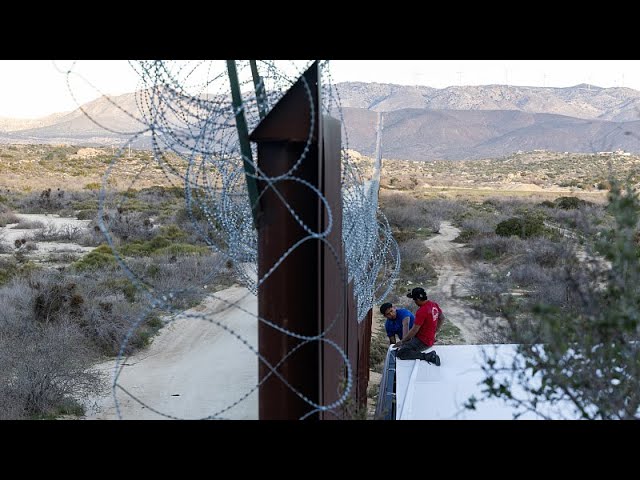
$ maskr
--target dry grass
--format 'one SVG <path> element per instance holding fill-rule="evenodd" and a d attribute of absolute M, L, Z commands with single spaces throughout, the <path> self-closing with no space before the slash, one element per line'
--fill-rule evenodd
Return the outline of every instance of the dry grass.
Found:
<path fill-rule="evenodd" d="M 492 159 L 457 161 L 414 161 L 383 159 L 381 188 L 388 191 L 408 191 L 416 198 L 435 198 L 479 200 L 495 196 L 519 198 L 532 198 L 536 201 L 551 200 L 563 195 L 574 196 L 597 203 L 605 203 L 609 178 L 630 178 L 637 185 L 640 181 L 639 156 L 606 155 L 545 152 L 525 152 L 500 158 Z M 372 171 L 373 160 L 352 151 L 351 155 L 365 176 Z"/>
<path fill-rule="evenodd" d="M 40 191 L 48 188 L 80 191 L 98 189 L 102 186 L 104 173 L 111 168 L 108 185 L 118 190 L 126 189 L 133 185 L 137 188 L 149 187 L 155 185 L 171 186 L 171 182 L 148 151 L 133 151 L 131 157 L 126 156 L 114 159 L 112 148 L 102 147 L 89 149 L 72 146 L 34 145 L 0 145 L 0 192 L 8 190 L 21 192 Z M 178 164 L 177 158 L 169 161 Z"/>
<path fill-rule="evenodd" d="M 638 166 L 639 156 L 600 155 L 546 152 L 528 152 L 495 159 L 456 161 L 411 162 L 394 160 L 383 160 L 382 185 L 402 189 L 438 188 L 442 187 L 473 190 L 473 193 L 483 193 L 477 187 L 484 187 L 488 189 L 528 192 L 537 192 L 548 190 L 571 192 L 602 192 L 607 188 L 609 177 L 622 178 L 631 175 L 636 183 L 640 180 Z M 419 184 L 413 187 L 416 178 Z"/>

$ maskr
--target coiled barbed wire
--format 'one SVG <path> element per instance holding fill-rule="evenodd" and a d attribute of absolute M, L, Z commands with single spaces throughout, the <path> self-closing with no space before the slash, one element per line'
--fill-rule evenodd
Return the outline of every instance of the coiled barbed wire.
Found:
<path fill-rule="evenodd" d="M 106 196 L 110 179 L 119 173 L 119 162 L 126 147 L 140 141 L 148 141 L 152 154 L 151 160 L 131 176 L 131 188 L 151 168 L 160 168 L 169 184 L 183 188 L 186 210 L 194 230 L 209 247 L 230 262 L 238 279 L 255 296 L 257 289 L 291 252 L 305 241 L 316 240 L 325 243 L 338 263 L 338 256 L 326 239 L 331 229 L 331 220 L 324 232 L 316 232 L 300 220 L 294 206 L 287 204 L 288 210 L 308 235 L 290 247 L 261 279 L 257 274 L 257 233 L 253 225 L 252 208 L 247 191 L 245 163 L 250 160 L 255 170 L 254 178 L 263 181 L 285 202 L 278 190 L 279 183 L 293 181 L 303 183 L 317 194 L 330 220 L 331 210 L 324 196 L 314 187 L 292 175 L 305 158 L 313 132 L 314 111 L 311 102 L 311 126 L 305 150 L 290 171 L 276 177 L 267 176 L 257 167 L 257 145 L 251 144 L 252 159 L 242 158 L 235 121 L 236 113 L 229 92 L 229 82 L 224 61 L 140 61 L 129 63 L 140 78 L 135 97 L 136 111 L 128 111 L 111 99 L 106 99 L 133 120 L 139 128 L 125 132 L 101 124 L 85 112 L 99 127 L 130 138 L 114 157 L 104 176 L 100 197 L 99 226 L 123 270 L 136 286 L 146 294 L 151 306 L 176 314 L 171 300 L 186 291 L 157 292 L 150 281 L 129 266 L 113 241 L 107 211 L 111 201 L 117 209 L 127 198 Z M 353 282 L 358 322 L 362 321 L 370 309 L 388 295 L 398 275 L 400 264 L 399 250 L 385 216 L 379 211 L 377 201 L 378 181 L 364 181 L 360 169 L 348 151 L 348 140 L 338 92 L 331 80 L 328 60 L 320 63 L 322 77 L 321 114 L 338 114 L 344 128 L 341 151 L 342 228 L 346 265 L 339 265 L 343 282 Z M 262 82 L 256 94 L 248 61 L 237 61 L 237 69 L 242 97 L 242 108 L 249 131 L 253 131 L 261 120 L 261 112 L 269 112 L 312 62 L 256 61 Z M 305 417 L 319 411 L 335 411 L 348 397 L 353 384 L 350 364 L 344 350 L 324 336 L 338 318 L 332 320 L 325 331 L 315 336 L 304 336 L 286 329 L 243 309 L 239 305 L 212 294 L 227 308 L 241 309 L 286 335 L 302 341 L 275 365 L 270 365 L 248 342 L 222 321 L 211 316 L 183 312 L 184 317 L 212 322 L 237 338 L 269 367 L 269 375 L 239 398 L 205 418 L 217 418 L 242 401 L 273 374 L 286 383 L 277 368 L 296 350 L 307 342 L 320 341 L 336 349 L 347 368 L 347 385 L 339 399 L 327 405 L 319 405 L 287 385 L 311 407 Z M 121 417 L 116 393 L 118 389 L 140 403 L 144 403 L 119 384 L 126 348 L 132 335 L 145 319 L 142 315 L 131 327 L 120 349 L 114 372 L 113 392 L 117 413 Z M 148 409 L 168 418 L 174 417 L 145 404 Z M 304 86 L 311 101 L 309 85 Z M 217 272 L 212 272 L 205 282 Z"/>

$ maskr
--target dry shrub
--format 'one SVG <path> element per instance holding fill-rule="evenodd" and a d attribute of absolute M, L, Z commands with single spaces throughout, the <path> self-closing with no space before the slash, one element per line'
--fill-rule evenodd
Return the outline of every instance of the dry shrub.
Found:
<path fill-rule="evenodd" d="M 17 419 L 59 413 L 62 407 L 74 405 L 88 397 L 103 392 L 105 387 L 105 378 L 91 367 L 96 355 L 77 321 L 64 307 L 65 300 L 58 301 L 52 296 L 41 296 L 44 291 L 51 291 L 60 284 L 60 278 L 49 273 L 35 272 L 28 278 L 16 278 L 0 290 L 0 304 L 4 305 L 0 312 L 0 417 Z"/>

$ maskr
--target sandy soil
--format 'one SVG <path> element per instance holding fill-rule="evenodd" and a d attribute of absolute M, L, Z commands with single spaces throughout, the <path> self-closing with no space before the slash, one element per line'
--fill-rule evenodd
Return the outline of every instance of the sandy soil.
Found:
<path fill-rule="evenodd" d="M 234 307 L 222 312 L 225 305 L 221 300 L 209 297 L 200 305 L 186 312 L 204 318 L 189 318 L 183 313 L 162 329 L 149 348 L 127 359 L 117 383 L 148 406 L 142 405 L 117 388 L 117 398 L 122 419 L 166 419 L 167 417 L 155 412 L 151 408 L 170 416 L 182 419 L 202 419 L 214 414 L 238 401 L 257 384 L 258 370 L 257 355 L 239 340 L 221 327 L 208 320 L 215 319 L 234 331 L 253 347 L 257 349 L 257 321 L 254 316 Z M 257 388 L 246 398 L 219 416 L 230 419 L 258 419 L 258 393 Z M 257 314 L 257 298 L 244 288 L 236 286 L 217 292 L 216 296 L 238 304 L 253 314 Z M 118 419 L 113 396 L 110 392 L 107 397 L 92 400 L 87 411 L 87 419 Z M 115 360 L 98 365 L 101 370 L 108 372 L 112 382 L 114 372 Z"/>
<path fill-rule="evenodd" d="M 447 221 L 441 223 L 439 234 L 425 241 L 426 246 L 431 250 L 428 257 L 438 274 L 438 281 L 436 286 L 427 290 L 429 298 L 438 303 L 442 309 L 447 319 L 460 328 L 464 344 L 474 344 L 483 343 L 481 334 L 483 325 L 488 325 L 489 318 L 482 315 L 471 307 L 468 302 L 461 298 L 469 295 L 467 287 L 471 282 L 470 273 L 464 244 L 452 242 L 459 235 L 460 230 Z"/>
<path fill-rule="evenodd" d="M 86 228 L 91 220 L 80 220 L 72 218 L 61 217 L 57 215 L 37 214 L 15 214 L 19 219 L 31 222 L 41 222 L 45 227 L 48 225 L 53 225 L 58 228 L 62 228 L 67 225 L 75 227 Z M 72 252 L 81 254 L 93 250 L 94 247 L 87 247 L 81 246 L 75 243 L 63 242 L 37 242 L 38 250 L 26 253 L 30 257 L 40 257 L 50 253 Z M 0 228 L 2 234 L 0 238 L 3 244 L 8 244 L 13 250 L 15 240 L 23 238 L 27 240 L 31 239 L 38 229 L 18 229 L 12 228 L 17 224 L 9 224 L 5 227 Z"/>

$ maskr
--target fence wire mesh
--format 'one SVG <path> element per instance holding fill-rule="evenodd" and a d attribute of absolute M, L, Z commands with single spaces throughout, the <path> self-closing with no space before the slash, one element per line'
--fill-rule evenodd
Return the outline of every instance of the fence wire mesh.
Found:
<path fill-rule="evenodd" d="M 182 418 L 155 407 L 121 383 L 130 337 L 145 321 L 149 312 L 160 309 L 171 319 L 179 318 L 212 322 L 236 341 L 237 349 L 247 349 L 265 363 L 255 345 L 227 319 L 231 310 L 240 311 L 300 341 L 278 364 L 269 365 L 270 372 L 286 382 L 277 367 L 307 342 L 325 342 L 340 353 L 348 370 L 347 385 L 339 399 L 326 405 L 319 405 L 288 385 L 309 404 L 309 415 L 318 411 L 335 411 L 348 397 L 353 384 L 353 376 L 345 351 L 325 337 L 325 331 L 316 336 L 304 336 L 277 325 L 240 304 L 247 296 L 256 295 L 259 287 L 290 253 L 308 239 L 325 240 L 331 228 L 331 220 L 325 231 L 315 231 L 299 219 L 295 205 L 287 204 L 288 210 L 309 235 L 291 247 L 261 279 L 257 273 L 257 236 L 252 217 L 252 207 L 247 189 L 245 162 L 250 162 L 254 170 L 253 179 L 264 181 L 275 193 L 284 182 L 302 181 L 294 175 L 296 170 L 307 159 L 307 148 L 289 171 L 276 177 L 267 176 L 257 167 L 257 147 L 252 143 L 252 158 L 244 158 L 241 152 L 235 119 L 238 112 L 233 105 L 225 61 L 130 61 L 139 78 L 134 107 L 128 108 L 107 97 L 114 107 L 125 113 L 139 128 L 122 132 L 112 125 L 103 125 L 86 110 L 86 115 L 105 131 L 128 137 L 128 141 L 115 153 L 103 176 L 98 216 L 99 227 L 122 269 L 133 283 L 147 298 L 149 307 L 132 325 L 122 345 L 115 366 L 112 390 L 118 415 L 121 419 L 119 394 L 123 394 L 159 415 L 168 418 Z M 168 184 L 184 197 L 184 210 L 192 230 L 190 234 L 232 269 L 236 280 L 247 288 L 245 294 L 231 300 L 217 292 L 208 294 L 215 302 L 203 311 L 185 308 L 180 298 L 215 283 L 220 267 L 198 276 L 188 288 L 174 289 L 156 284 L 149 264 L 143 267 L 131 260 L 113 234 L 116 218 L 135 202 L 135 185 L 150 171 L 161 171 Z M 362 321 L 372 307 L 388 295 L 399 273 L 400 255 L 389 225 L 377 204 L 379 176 L 366 180 L 348 148 L 348 133 L 345 129 L 339 95 L 332 81 L 329 62 L 324 60 L 321 64 L 321 113 L 333 115 L 342 121 L 341 175 L 343 240 L 345 251 L 345 264 L 340 266 L 343 279 L 353 282 L 358 322 Z M 250 133 L 310 65 L 310 61 L 256 61 L 261 81 L 256 84 L 248 61 L 237 61 L 238 80 L 242 94 L 242 109 Z M 258 389 L 266 378 L 225 401 L 224 405 L 199 418 L 214 419 L 230 418 L 227 413 Z M 123 159 L 132 145 L 145 146 L 151 153 L 135 172 Z M 169 261 L 189 252 L 168 245 Z M 315 191 L 331 219 L 330 207 L 320 191 L 310 186 Z M 121 186 L 125 178 L 129 188 L 111 188 L 116 179 Z M 71 68 L 66 74 L 70 79 L 75 73 Z M 312 128 L 307 139 L 307 147 L 312 139 Z"/>

